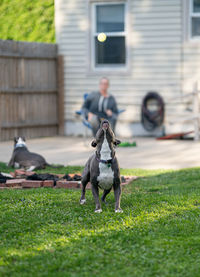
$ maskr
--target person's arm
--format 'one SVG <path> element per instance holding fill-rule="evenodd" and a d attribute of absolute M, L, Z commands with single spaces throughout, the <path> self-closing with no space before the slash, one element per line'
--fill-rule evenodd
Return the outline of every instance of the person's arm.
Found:
<path fill-rule="evenodd" d="M 118 109 L 116 101 L 114 97 L 112 95 L 111 97 L 111 102 L 110 109 L 107 110 L 108 117 L 109 116 L 110 116 L 114 118 L 117 118 L 118 114 Z"/>
<path fill-rule="evenodd" d="M 94 93 L 90 93 L 87 97 L 83 104 L 82 109 L 85 116 L 88 117 L 89 112 L 90 114 L 90 109 L 91 103 L 94 97 Z"/>
<path fill-rule="evenodd" d="M 118 114 L 118 110 L 117 103 L 114 97 L 113 98 L 113 109 L 112 110 L 115 115 L 116 113 L 116 117 Z"/>

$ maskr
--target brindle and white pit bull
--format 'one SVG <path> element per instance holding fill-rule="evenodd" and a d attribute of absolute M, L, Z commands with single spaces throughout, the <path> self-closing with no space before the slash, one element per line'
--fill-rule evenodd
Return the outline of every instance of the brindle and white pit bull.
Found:
<path fill-rule="evenodd" d="M 95 213 L 102 213 L 101 205 L 99 199 L 99 188 L 104 190 L 101 200 L 105 202 L 106 195 L 110 192 L 113 186 L 115 198 L 115 213 L 123 212 L 120 207 L 121 185 L 120 172 L 118 162 L 115 153 L 114 146 L 120 144 L 120 141 L 116 139 L 114 134 L 110 126 L 109 121 L 105 120 L 101 124 L 100 128 L 97 133 L 95 140 L 92 141 L 91 145 L 97 148 L 96 152 L 89 158 L 85 166 L 82 176 L 82 193 L 80 201 L 80 204 L 84 204 L 86 202 L 85 195 L 86 185 L 90 180 L 92 187 L 92 192 L 95 200 L 96 206 Z"/>

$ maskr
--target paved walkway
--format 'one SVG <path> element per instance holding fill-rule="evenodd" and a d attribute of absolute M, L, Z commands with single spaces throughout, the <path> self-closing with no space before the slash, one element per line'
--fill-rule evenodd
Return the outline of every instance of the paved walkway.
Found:
<path fill-rule="evenodd" d="M 123 168 L 131 168 L 154 169 L 162 168 L 167 169 L 171 168 L 175 169 L 200 166 L 200 142 L 179 140 L 157 141 L 153 138 L 136 138 L 137 147 L 131 148 L 117 148 L 117 154 L 120 165 Z M 95 149 L 90 146 L 91 139 L 88 139 L 86 146 L 82 138 L 66 137 L 53 137 L 47 138 L 31 139 L 27 141 L 27 145 L 30 151 L 39 153 L 44 156 L 49 163 L 69 165 L 84 165 L 89 155 L 93 153 Z M 0 143 L 0 161 L 4 162 L 8 162 L 11 156 L 13 148 L 13 142 L 11 141 Z M 121 139 L 122 141 L 126 141 L 125 139 Z"/>

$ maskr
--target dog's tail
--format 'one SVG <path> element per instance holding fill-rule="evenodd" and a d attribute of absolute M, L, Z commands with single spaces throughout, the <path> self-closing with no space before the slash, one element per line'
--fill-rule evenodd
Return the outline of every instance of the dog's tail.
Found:
<path fill-rule="evenodd" d="M 56 164 L 51 164 L 47 163 L 44 165 L 49 167 L 56 168 L 60 168 L 64 167 L 64 165 Z"/>

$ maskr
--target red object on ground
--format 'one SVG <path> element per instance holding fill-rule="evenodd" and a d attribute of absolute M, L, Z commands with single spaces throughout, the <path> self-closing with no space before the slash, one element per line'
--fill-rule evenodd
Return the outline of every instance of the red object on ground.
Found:
<path fill-rule="evenodd" d="M 121 183 L 122 186 L 127 185 L 133 181 L 141 177 L 137 176 L 125 176 L 123 177 L 127 180 L 125 181 L 127 182 Z"/>
<path fill-rule="evenodd" d="M 72 178 L 73 178 L 75 174 L 67 174 Z"/>
<path fill-rule="evenodd" d="M 22 189 L 22 187 L 20 186 L 9 187 L 5 186 L 6 187 L 0 187 L 0 190 L 9 189 Z"/>
<path fill-rule="evenodd" d="M 12 189 L 39 188 L 43 187 L 45 188 L 56 188 L 75 189 L 80 189 L 81 187 L 81 182 L 79 181 L 74 181 L 60 180 L 56 182 L 56 186 L 54 187 L 54 181 L 52 180 L 38 181 L 30 180 L 22 179 L 24 178 L 18 179 L 17 178 L 15 179 L 7 180 L 6 183 L 0 183 L 0 189 Z M 139 178 L 138 176 L 124 176 L 125 181 L 126 182 L 122 183 L 122 186 L 126 185 L 135 180 Z M 88 183 L 86 189 L 91 189 L 91 185 L 92 184 Z M 72 176 L 75 174 L 69 174 Z"/>
<path fill-rule="evenodd" d="M 54 185 L 54 181 L 52 180 L 47 180 L 43 181 L 43 182 L 42 186 L 47 188 L 48 187 L 53 187 Z"/>
<path fill-rule="evenodd" d="M 22 187 L 25 188 L 38 188 L 42 187 L 43 181 L 38 181 L 26 180 L 22 182 Z"/>
<path fill-rule="evenodd" d="M 23 179 L 10 179 L 12 180 L 7 180 L 6 183 L 6 187 L 15 187 L 18 186 L 16 187 L 22 186 L 22 183 L 27 180 Z"/>
<path fill-rule="evenodd" d="M 0 188 L 5 187 L 6 187 L 6 184 L 4 183 L 0 183 Z"/>
<path fill-rule="evenodd" d="M 16 176 L 19 175 L 23 175 L 27 172 L 25 170 L 21 169 L 16 169 L 18 170 L 14 170 L 16 171 L 14 172 Z"/>
<path fill-rule="evenodd" d="M 10 172 L 11 175 L 15 178 L 20 178 L 22 176 L 30 176 L 36 173 L 33 171 L 28 172 L 30 171 L 26 171 L 22 169 L 18 169 L 13 172 Z"/>
<path fill-rule="evenodd" d="M 76 181 L 71 181 L 61 180 L 56 182 L 56 187 L 54 188 L 67 188 L 71 189 L 72 188 L 80 188 L 80 183 Z"/>
<path fill-rule="evenodd" d="M 13 179 L 14 178 L 16 177 L 15 172 L 11 172 L 8 174 L 12 175 Z"/>
<path fill-rule="evenodd" d="M 174 139 L 178 139 L 179 138 L 180 139 L 189 134 L 194 133 L 194 131 L 188 131 L 190 132 L 185 132 L 172 134 L 156 138 L 157 140 L 161 140 Z"/>

